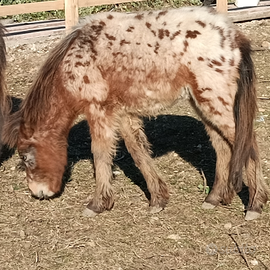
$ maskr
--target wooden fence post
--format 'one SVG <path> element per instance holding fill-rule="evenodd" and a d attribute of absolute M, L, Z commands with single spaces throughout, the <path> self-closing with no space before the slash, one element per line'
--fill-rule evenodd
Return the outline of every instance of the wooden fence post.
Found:
<path fill-rule="evenodd" d="M 72 29 L 72 27 L 76 25 L 78 23 L 79 19 L 78 2 L 80 0 L 65 0 L 65 18 L 66 34 L 70 33 Z"/>
<path fill-rule="evenodd" d="M 227 13 L 228 7 L 227 0 L 217 0 L 217 11 L 223 13 Z"/>

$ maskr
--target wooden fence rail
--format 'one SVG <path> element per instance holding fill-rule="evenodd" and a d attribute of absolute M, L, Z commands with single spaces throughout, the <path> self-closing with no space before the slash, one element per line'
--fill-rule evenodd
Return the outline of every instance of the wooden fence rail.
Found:
<path fill-rule="evenodd" d="M 57 0 L 53 1 L 39 2 L 34 3 L 20 4 L 14 5 L 0 6 L 0 17 L 11 15 L 15 15 L 29 13 L 48 11 L 55 10 L 65 10 L 65 24 L 67 32 L 75 25 L 78 23 L 79 17 L 78 8 L 83 7 L 96 6 L 114 4 L 129 2 L 138 2 L 144 0 L 84 0 Z M 227 12 L 227 0 L 217 0 L 217 10 L 220 12 Z"/>

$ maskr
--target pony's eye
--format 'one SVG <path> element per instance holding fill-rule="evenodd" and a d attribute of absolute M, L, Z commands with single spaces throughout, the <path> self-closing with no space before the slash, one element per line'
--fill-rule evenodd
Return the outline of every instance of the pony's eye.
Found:
<path fill-rule="evenodd" d="M 20 159 L 24 161 L 28 160 L 27 159 L 27 155 L 20 155 Z"/>

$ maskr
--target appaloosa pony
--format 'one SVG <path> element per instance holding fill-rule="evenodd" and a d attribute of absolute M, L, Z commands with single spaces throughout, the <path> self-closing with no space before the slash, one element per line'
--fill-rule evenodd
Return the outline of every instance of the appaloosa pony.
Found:
<path fill-rule="evenodd" d="M 151 195 L 150 204 L 151 212 L 157 212 L 163 209 L 168 201 L 169 195 L 167 187 L 154 168 L 154 164 L 149 152 L 149 144 L 143 130 L 141 117 L 155 115 L 163 108 L 182 98 L 188 99 L 202 119 L 216 152 L 217 158 L 215 182 L 203 205 L 204 208 L 213 208 L 221 202 L 226 204 L 230 203 L 235 193 L 240 191 L 242 186 L 242 171 L 245 166 L 249 192 L 249 202 L 246 220 L 257 218 L 267 200 L 267 188 L 262 176 L 258 149 L 253 128 L 253 121 L 257 110 L 256 101 L 255 77 L 250 43 L 224 15 L 216 14 L 213 9 L 188 7 L 181 9 L 139 12 L 134 14 L 112 13 L 102 13 L 90 16 L 87 21 L 79 26 L 55 47 L 38 73 L 37 77 L 19 111 L 13 114 L 5 128 L 4 135 L 5 141 L 12 147 L 17 146 L 19 154 L 25 165 L 28 184 L 33 195 L 39 198 L 50 198 L 61 192 L 62 178 L 67 162 L 67 139 L 69 131 L 78 114 L 85 114 L 89 123 L 92 142 L 91 147 L 94 159 L 96 189 L 93 198 L 86 207 L 85 214 L 93 216 L 113 207 L 114 199 L 111 181 L 112 177 L 112 161 L 116 151 L 117 140 L 122 137 L 128 150 L 144 177 Z"/>
<path fill-rule="evenodd" d="M 5 79 L 6 59 L 6 49 L 5 42 L 3 38 L 5 29 L 3 25 L 0 22 L 0 154 L 1 156 L 2 145 L 2 141 L 1 136 L 5 118 L 7 114 L 8 104 L 7 105 L 6 94 L 6 89 L 5 91 L 6 85 Z"/>

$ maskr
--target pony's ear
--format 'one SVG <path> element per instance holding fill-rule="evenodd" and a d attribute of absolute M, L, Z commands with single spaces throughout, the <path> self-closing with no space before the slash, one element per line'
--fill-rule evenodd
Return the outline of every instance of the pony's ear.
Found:
<path fill-rule="evenodd" d="M 18 140 L 18 136 L 20 127 L 21 119 L 21 112 L 20 110 L 8 116 L 7 117 L 4 124 L 2 132 L 2 143 L 7 145 L 11 148 L 12 148 L 16 147 Z"/>

